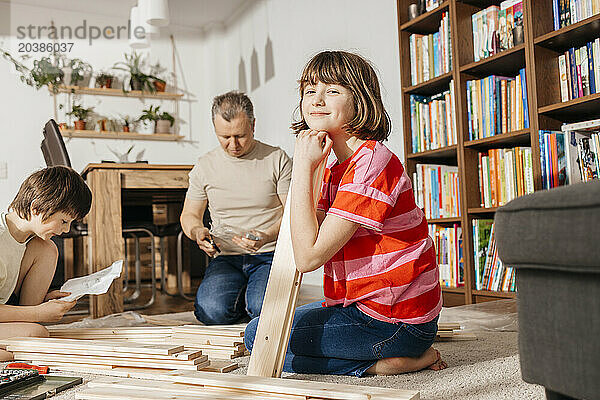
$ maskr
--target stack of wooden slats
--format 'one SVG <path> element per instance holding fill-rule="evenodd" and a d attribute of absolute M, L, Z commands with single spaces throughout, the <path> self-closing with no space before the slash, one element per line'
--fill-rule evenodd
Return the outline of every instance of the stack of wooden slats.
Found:
<path fill-rule="evenodd" d="M 186 325 L 172 328 L 173 332 L 171 343 L 182 344 L 189 350 L 200 350 L 212 359 L 232 359 L 246 354 L 246 349 L 244 345 L 243 340 L 245 325 L 217 326 Z"/>
<path fill-rule="evenodd" d="M 61 328 L 58 326 L 48 327 L 51 337 L 77 339 L 118 339 L 142 342 L 160 342 L 164 343 L 172 337 L 172 327 L 156 327 L 152 326 L 132 327 L 104 328 Z"/>
<path fill-rule="evenodd" d="M 86 328 L 72 329 L 56 327 L 50 327 L 49 331 L 51 337 L 61 338 L 106 340 L 119 339 L 148 344 L 154 343 L 161 344 L 183 345 L 185 350 L 194 351 L 200 350 L 211 359 L 231 359 L 245 355 L 246 351 L 243 340 L 245 325 L 224 325 L 214 326 L 192 325 L 169 327 L 133 327 L 111 328 Z"/>
<path fill-rule="evenodd" d="M 86 366 L 97 369 L 111 369 L 117 367 L 131 367 L 154 368 L 172 370 L 198 370 L 209 365 L 208 357 L 200 351 L 194 351 L 184 350 L 184 346 L 180 345 L 160 344 L 144 344 L 121 340 L 89 340 L 54 338 L 38 338 L 27 337 L 23 338 L 0 339 L 0 342 L 6 349 L 14 354 L 15 359 L 30 361 L 37 364 L 53 366 L 69 364 L 73 365 Z"/>
<path fill-rule="evenodd" d="M 454 323 L 438 323 L 438 331 L 436 337 L 436 341 L 446 341 L 469 340 L 476 340 L 477 338 L 474 334 L 463 332 L 461 328 L 460 324 Z"/>
<path fill-rule="evenodd" d="M 97 378 L 89 382 L 87 387 L 75 394 L 77 399 L 89 399 L 100 400 L 117 398 L 122 400 L 155 399 L 209 399 L 213 400 L 228 399 L 258 400 L 269 399 L 302 400 L 310 399 L 333 400 L 418 400 L 419 392 L 414 390 L 391 389 L 375 387 L 305 381 L 293 379 L 270 378 L 241 375 L 222 374 L 188 371 L 173 371 L 165 374 L 132 373 L 130 377 L 139 379 L 113 378 Z"/>

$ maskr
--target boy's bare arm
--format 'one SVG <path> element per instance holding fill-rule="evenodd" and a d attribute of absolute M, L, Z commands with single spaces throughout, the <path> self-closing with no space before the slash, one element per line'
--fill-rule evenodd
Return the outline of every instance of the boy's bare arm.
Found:
<path fill-rule="evenodd" d="M 68 302 L 57 300 L 51 300 L 41 304 L 33 306 L 15 306 L 3 304 L 0 304 L 0 322 L 56 322 L 60 320 L 66 312 L 72 308 L 76 303 L 76 301 Z"/>

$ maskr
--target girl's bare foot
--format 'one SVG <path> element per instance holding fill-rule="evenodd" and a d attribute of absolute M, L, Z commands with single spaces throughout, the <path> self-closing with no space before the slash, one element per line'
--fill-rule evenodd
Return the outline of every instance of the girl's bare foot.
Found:
<path fill-rule="evenodd" d="M 415 371 L 421 370 L 427 368 L 438 371 L 447 367 L 447 365 L 441 358 L 439 351 L 431 347 L 420 356 L 416 358 L 410 357 L 396 357 L 380 359 L 366 371 L 367 374 L 376 375 L 392 375 Z"/>

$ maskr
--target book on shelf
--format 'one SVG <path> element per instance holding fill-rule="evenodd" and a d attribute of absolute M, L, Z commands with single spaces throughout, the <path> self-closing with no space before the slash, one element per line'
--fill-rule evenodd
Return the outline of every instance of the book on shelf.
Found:
<path fill-rule="evenodd" d="M 478 61 L 493 55 L 504 50 L 514 47 L 513 32 L 514 27 L 518 25 L 522 25 L 523 18 L 522 5 L 522 0 L 510 0 L 501 2 L 500 6 L 492 5 L 484 9 L 479 11 L 471 16 L 473 39 L 473 44 L 474 61 Z"/>
<path fill-rule="evenodd" d="M 495 239 L 495 233 L 493 219 L 474 219 L 472 222 L 473 230 L 473 234 L 475 270 L 475 290 L 505 291 L 515 291 L 515 278 L 514 267 L 505 264 L 499 259 Z"/>
<path fill-rule="evenodd" d="M 481 152 L 478 154 L 479 162 L 478 169 L 479 175 L 480 203 L 481 207 L 487 208 L 501 206 L 517 197 L 534 192 L 534 188 L 531 147 L 516 147 L 507 149 L 491 149 L 486 152 Z"/>
<path fill-rule="evenodd" d="M 413 184 L 415 195 L 415 199 L 418 206 L 423 209 L 427 219 L 432 219 L 458 217 L 460 216 L 460 194 L 458 178 L 458 167 L 454 166 L 431 164 L 417 164 L 415 173 L 413 173 Z"/>
<path fill-rule="evenodd" d="M 540 152 L 540 158 L 542 177 L 542 185 L 545 190 L 560 186 L 597 179 L 600 177 L 600 165 L 599 161 L 600 141 L 599 135 L 600 125 L 595 131 L 589 127 L 585 130 L 572 129 L 568 126 L 577 124 L 567 124 L 559 131 L 539 130 Z"/>
<path fill-rule="evenodd" d="M 426 0 L 425 3 L 425 11 L 427 12 L 431 11 L 440 6 L 443 1 L 444 0 Z"/>
<path fill-rule="evenodd" d="M 508 77 L 492 75 L 478 80 L 471 80 L 466 82 L 467 92 L 467 122 L 469 134 L 469 141 L 493 136 L 498 134 L 510 132 L 528 128 L 529 124 L 525 70 L 524 68 L 519 71 L 519 75 L 512 77 Z"/>
<path fill-rule="evenodd" d="M 587 181 L 600 178 L 600 119 L 595 119 L 576 123 L 564 124 L 561 127 L 561 131 L 564 135 L 565 160 L 566 164 L 566 184 L 570 184 Z"/>
<path fill-rule="evenodd" d="M 553 0 L 553 24 L 554 30 L 557 30 L 588 18 L 600 12 L 600 0 Z"/>
<path fill-rule="evenodd" d="M 409 41 L 411 84 L 414 85 L 424 82 L 451 71 L 451 56 L 450 25 L 448 12 L 443 12 L 438 31 L 430 34 L 410 34 Z"/>
<path fill-rule="evenodd" d="M 587 42 L 584 46 L 570 48 L 562 54 L 558 56 L 559 73 L 561 100 L 563 102 L 584 96 L 597 93 L 600 89 L 600 39 L 598 38 L 593 41 Z"/>
<path fill-rule="evenodd" d="M 454 224 L 450 227 L 433 224 L 429 224 L 429 235 L 433 240 L 436 247 L 436 255 L 440 273 L 440 285 L 443 287 L 459 287 L 464 286 L 464 263 L 462 249 L 462 230 L 459 224 Z"/>
<path fill-rule="evenodd" d="M 455 99 L 453 81 L 451 81 L 448 91 L 431 96 L 410 95 L 409 99 L 410 105 L 412 142 L 412 149 L 413 153 L 431 150 L 457 144 L 457 138 L 455 120 Z"/>

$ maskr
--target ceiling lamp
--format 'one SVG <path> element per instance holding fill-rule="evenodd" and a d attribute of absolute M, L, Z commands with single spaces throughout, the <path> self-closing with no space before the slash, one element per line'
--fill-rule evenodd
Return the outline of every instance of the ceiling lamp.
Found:
<path fill-rule="evenodd" d="M 140 27 L 144 28 L 144 26 L 141 22 L 139 8 L 136 6 L 131 8 L 130 19 L 131 30 L 130 34 L 129 45 L 134 49 L 140 49 L 149 47 L 149 43 L 148 36 L 147 32 L 142 32 L 143 38 L 138 38 L 136 35 L 136 28 Z"/>
<path fill-rule="evenodd" d="M 158 27 L 163 27 L 169 25 L 169 13 L 168 0 L 147 0 L 148 10 L 146 16 L 146 22 L 151 25 Z"/>
<path fill-rule="evenodd" d="M 147 22 L 149 14 L 149 0 L 138 0 L 138 10 L 140 18 L 141 24 L 144 28 L 146 33 L 150 39 L 157 39 L 160 35 L 160 28 L 157 26 L 151 25 Z"/>

